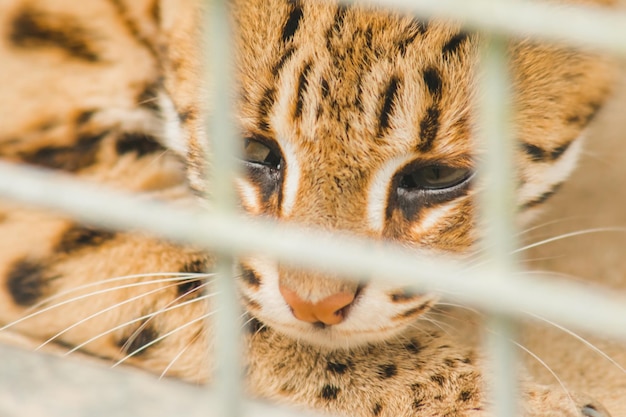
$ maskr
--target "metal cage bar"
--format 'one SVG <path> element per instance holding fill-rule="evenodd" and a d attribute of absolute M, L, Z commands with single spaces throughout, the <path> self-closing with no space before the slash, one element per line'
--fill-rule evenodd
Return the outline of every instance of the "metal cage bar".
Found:
<path fill-rule="evenodd" d="M 626 327 L 621 317 L 626 317 L 626 306 L 622 299 L 573 284 L 564 285 L 516 275 L 516 266 L 511 254 L 510 189 L 506 180 L 484 195 L 484 211 L 501 220 L 489 239 L 496 247 L 490 254 L 492 262 L 489 271 L 468 270 L 450 260 L 416 259 L 414 254 L 391 244 L 375 248 L 365 240 L 327 234 L 242 218 L 231 213 L 233 202 L 227 191 L 214 191 L 218 200 L 216 212 L 184 211 L 81 183 L 59 174 L 0 163 L 0 195 L 28 203 L 59 210 L 87 223 L 119 229 L 143 229 L 174 240 L 196 244 L 229 256 L 257 252 L 268 254 L 281 260 L 315 267 L 320 260 L 342 274 L 372 274 L 392 278 L 400 284 L 417 286 L 421 290 L 437 291 L 483 309 L 492 315 L 501 335 L 493 338 L 493 354 L 497 377 L 504 381 L 500 404 L 495 408 L 500 415 L 513 415 L 515 408 L 515 382 L 509 371 L 511 348 L 506 340 L 511 318 L 530 313 L 566 325 L 626 340 Z M 533 36 L 626 55 L 626 16 L 612 12 L 570 7 L 558 7 L 521 1 L 467 0 L 380 0 L 377 4 L 405 10 L 424 17 L 439 16 L 462 21 L 468 28 L 483 30 L 499 36 Z M 127 386 L 128 374 L 78 368 L 72 363 L 59 363 L 55 360 L 0 347 L 1 356 L 9 355 L 14 361 L 0 361 L 0 411 L 20 393 L 21 405 L 33 401 L 47 383 L 59 388 L 76 386 L 72 378 L 64 385 L 55 371 L 114 381 L 115 386 Z M 176 384 L 175 397 L 187 399 L 186 404 L 197 403 L 197 407 L 186 408 L 188 415 L 206 415 L 218 409 L 225 415 L 234 417 L 240 414 L 237 371 L 234 378 L 220 374 L 223 388 L 217 396 Z M 494 93 L 483 108 L 494 117 L 485 123 L 485 137 L 506 137 L 505 115 L 499 112 L 506 98 L 503 80 L 502 50 L 496 41 L 495 50 L 485 56 L 485 71 L 491 71 L 485 89 Z M 217 328 L 225 344 L 217 348 L 224 369 L 236 369 L 236 334 L 219 327 L 237 319 L 232 287 L 227 282 L 224 292 L 231 294 L 219 308 L 223 310 Z M 499 140 L 499 144 L 490 143 L 488 156 L 485 170 L 490 178 L 506 178 L 507 164 L 500 163 L 510 142 Z M 223 89 L 214 108 L 225 110 L 211 126 L 213 139 L 230 137 L 228 91 Z M 232 149 L 214 145 L 214 178 L 232 178 Z M 213 86 L 230 86 L 227 55 L 229 47 L 222 47 L 217 60 L 227 66 L 213 69 Z M 163 385 L 147 379 L 141 381 L 141 391 L 150 394 L 142 399 L 148 403 L 163 392 Z M 229 30 L 219 25 L 227 20 L 222 0 L 216 2 L 221 11 L 211 16 L 212 35 Z M 90 400 L 76 415 L 84 415 L 97 406 L 99 389 L 80 388 Z M 170 415 L 172 400 L 150 411 L 152 416 Z M 250 408 L 254 415 L 280 415 L 272 408 Z M 44 410 L 51 415 L 72 415 L 59 408 Z M 14 380 L 28 381 L 28 391 L 20 391 Z M 24 414 L 24 407 L 9 408 L 8 415 Z M 219 407 L 208 406 L 206 401 L 223 401 Z M 586 305 L 584 312 L 576 309 L 574 305 Z M 33 372 L 34 363 L 37 369 L 51 372 Z"/>

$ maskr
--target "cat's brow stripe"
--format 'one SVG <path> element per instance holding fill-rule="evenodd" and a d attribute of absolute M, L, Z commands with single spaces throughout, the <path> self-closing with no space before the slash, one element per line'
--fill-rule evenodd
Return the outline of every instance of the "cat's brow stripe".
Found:
<path fill-rule="evenodd" d="M 42 48 L 55 47 L 63 51 L 70 57 L 83 61 L 94 63 L 102 60 L 86 29 L 80 25 L 73 17 L 67 15 L 57 16 L 26 8 L 19 12 L 13 20 L 9 38 L 13 45 L 20 48 Z"/>
<path fill-rule="evenodd" d="M 395 101 L 401 82 L 400 78 L 396 76 L 392 76 L 382 96 L 381 112 L 379 117 L 378 136 L 381 137 L 390 126 L 390 118 L 393 114 Z"/>
<path fill-rule="evenodd" d="M 283 29 L 282 36 L 282 41 L 287 42 L 292 39 L 294 35 L 298 29 L 303 15 L 303 10 L 299 0 L 293 0 L 289 2 L 291 4 L 292 8 L 288 18 Z"/>
<path fill-rule="evenodd" d="M 299 76 L 298 80 L 296 98 L 296 104 L 294 112 L 294 118 L 298 119 L 302 115 L 304 96 L 307 90 L 309 81 L 308 78 L 311 71 L 312 66 L 310 62 L 305 64 L 305 65 L 302 71 Z"/>
<path fill-rule="evenodd" d="M 276 97 L 276 90 L 273 88 L 267 88 L 264 92 L 259 102 L 258 107 L 258 115 L 259 121 L 258 125 L 261 130 L 267 132 L 271 130 L 270 128 L 269 115 L 273 106 L 275 102 Z"/>
<path fill-rule="evenodd" d="M 440 125 L 439 119 L 440 117 L 440 111 L 435 104 L 427 109 L 423 117 L 420 122 L 420 142 L 417 149 L 421 152 L 427 152 L 431 150 L 438 133 Z"/>
<path fill-rule="evenodd" d="M 297 49 L 293 47 L 289 47 L 283 54 L 280 58 L 272 68 L 272 73 L 276 78 L 280 78 L 280 73 L 282 69 L 285 64 L 292 56 L 296 50 Z"/>
<path fill-rule="evenodd" d="M 148 51 L 156 60 L 158 56 L 157 49 L 152 43 L 141 31 L 134 19 L 130 15 L 126 7 L 121 0 L 109 0 L 116 11 L 119 18 L 130 34 L 140 45 L 144 46 L 146 51 Z"/>

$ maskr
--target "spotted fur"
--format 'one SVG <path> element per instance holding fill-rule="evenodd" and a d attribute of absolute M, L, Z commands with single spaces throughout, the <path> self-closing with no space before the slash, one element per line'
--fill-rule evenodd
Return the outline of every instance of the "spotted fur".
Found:
<path fill-rule="evenodd" d="M 480 37 L 452 22 L 424 21 L 383 10 L 304 0 L 237 0 L 232 3 L 236 37 L 237 121 L 245 148 L 244 175 L 235 182 L 242 208 L 248 213 L 379 240 L 395 241 L 416 249 L 416 257 L 436 253 L 462 254 L 472 251 L 476 242 L 474 168 L 480 156 L 474 145 L 476 61 Z M 0 156 L 5 160 L 70 172 L 76 176 L 159 199 L 192 204 L 207 190 L 205 157 L 208 146 L 203 126 L 206 117 L 199 4 L 192 0 L 98 0 L 77 7 L 70 1 L 7 0 L 0 5 L 0 78 L 12 81 L 0 94 Z M 480 357 L 473 346 L 441 332 L 421 318 L 436 308 L 436 295 L 413 293 L 375 279 L 368 283 L 283 265 L 256 254 L 238 260 L 241 300 L 249 318 L 245 340 L 246 379 L 251 395 L 351 416 L 487 415 L 489 404 Z M 156 373 L 200 383 L 209 381 L 213 362 L 206 352 L 211 329 L 205 328 L 206 307 L 211 308 L 211 255 L 138 233 L 96 230 L 51 213 L 0 203 L 0 322 L 35 341 L 54 343 L 111 361 L 121 361 Z M 517 39 L 509 47 L 515 103 L 517 202 L 520 219 L 531 216 L 563 183 L 575 164 L 582 133 L 609 93 L 612 71 L 608 60 L 564 47 Z M 584 407 L 603 408 L 587 399 L 525 381 L 522 398 L 525 415 L 591 416 Z"/>

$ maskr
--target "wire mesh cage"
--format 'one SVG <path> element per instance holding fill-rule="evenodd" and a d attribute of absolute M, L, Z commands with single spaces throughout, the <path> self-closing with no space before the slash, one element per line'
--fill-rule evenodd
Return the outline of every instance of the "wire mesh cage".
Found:
<path fill-rule="evenodd" d="M 573 284 L 567 285 L 546 280 L 519 278 L 514 251 L 512 154 L 514 149 L 509 126 L 509 85 L 505 52 L 507 39 L 512 36 L 530 36 L 626 56 L 626 16 L 612 12 L 520 1 L 467 0 L 387 0 L 379 4 L 424 18 L 439 17 L 460 21 L 469 29 L 485 33 L 485 46 L 481 62 L 482 120 L 480 134 L 484 141 L 480 146 L 487 150 L 480 172 L 485 190 L 482 194 L 482 216 L 489 219 L 490 227 L 485 230 L 484 251 L 490 260 L 485 268 L 470 270 L 452 260 L 418 259 L 409 251 L 396 245 L 372 247 L 366 240 L 331 235 L 243 217 L 234 212 L 235 200 L 229 185 L 235 169 L 230 163 L 234 150 L 228 147 L 236 141 L 222 140 L 235 134 L 230 121 L 229 88 L 231 84 L 227 9 L 223 1 L 213 1 L 207 12 L 207 42 L 212 49 L 206 60 L 215 84 L 213 113 L 207 128 L 212 138 L 213 166 L 215 209 L 211 212 L 183 210 L 154 202 L 140 201 L 122 193 L 94 188 L 67 177 L 4 163 L 0 164 L 0 195 L 64 212 L 85 223 L 117 229 L 142 229 L 176 241 L 195 244 L 222 254 L 216 265 L 220 296 L 216 336 L 219 371 L 213 391 L 168 382 L 159 382 L 133 373 L 106 371 L 3 348 L 0 369 L 0 402 L 21 415 L 229 415 L 282 415 L 282 411 L 264 405 L 254 404 L 244 410 L 238 372 L 238 326 L 232 326 L 240 318 L 233 283 L 230 279 L 231 257 L 244 253 L 259 252 L 283 261 L 314 268 L 322 263 L 333 271 L 351 276 L 376 275 L 391 277 L 399 284 L 418 287 L 420 291 L 454 292 L 462 302 L 478 307 L 489 314 L 493 331 L 489 337 L 490 364 L 495 377 L 494 390 L 496 415 L 507 416 L 516 414 L 516 377 L 513 372 L 515 359 L 510 342 L 517 318 L 526 313 L 535 314 L 565 325 L 626 340 L 626 306 L 618 300 Z M 71 410 L 58 399 L 75 390 L 81 392 L 82 401 L 74 401 Z M 119 401 L 126 404 L 123 410 L 110 408 Z M 24 411 L 24 404 L 32 404 L 32 411 Z M 575 305 L 586 305 L 585 311 Z"/>

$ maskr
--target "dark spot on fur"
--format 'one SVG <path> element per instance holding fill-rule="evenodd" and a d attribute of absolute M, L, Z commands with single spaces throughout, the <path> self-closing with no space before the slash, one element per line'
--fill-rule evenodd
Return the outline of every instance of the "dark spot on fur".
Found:
<path fill-rule="evenodd" d="M 98 145 L 101 141 L 108 133 L 108 130 L 96 133 L 86 133 L 79 136 L 75 144 L 67 146 L 46 146 L 38 149 L 32 153 L 24 153 L 20 154 L 24 161 L 45 167 L 55 169 L 60 169 L 73 172 L 83 169 L 95 163 L 97 153 L 99 149 Z"/>
<path fill-rule="evenodd" d="M 195 119 L 197 117 L 197 113 L 195 109 L 191 108 L 188 108 L 184 110 L 179 112 L 178 113 L 178 118 L 182 125 L 183 124 L 184 124 L 191 120 Z"/>
<path fill-rule="evenodd" d="M 257 319 L 253 317 L 253 318 L 249 320 L 246 326 L 247 330 L 252 334 L 262 333 L 268 331 L 268 327 L 263 324 L 262 322 Z"/>
<path fill-rule="evenodd" d="M 471 400 L 473 398 L 474 394 L 472 391 L 466 390 L 462 390 L 464 391 L 461 391 L 458 397 L 458 400 L 462 402 L 467 402 Z"/>
<path fill-rule="evenodd" d="M 408 289 L 404 289 L 404 290 L 394 292 L 390 294 L 389 294 L 392 302 L 396 303 L 400 303 L 414 300 L 419 295 L 412 292 Z"/>
<path fill-rule="evenodd" d="M 206 282 L 206 278 L 202 277 L 203 278 L 187 278 L 177 284 L 177 292 L 179 296 L 186 296 L 192 294 L 196 296 L 202 295 L 205 291 L 198 289 L 204 289 Z M 185 273 L 194 274 L 202 274 L 207 272 L 209 268 L 208 261 L 201 259 L 197 259 L 187 263 L 181 268 L 179 272 L 185 274 Z"/>
<path fill-rule="evenodd" d="M 439 386 L 443 386 L 446 380 L 444 376 L 439 374 L 433 374 L 435 375 L 431 375 L 430 380 L 438 384 Z"/>
<path fill-rule="evenodd" d="M 250 269 L 246 268 L 242 268 L 242 274 L 241 276 L 244 281 L 251 287 L 256 288 L 254 289 L 259 288 L 262 282 L 260 278 L 255 272 Z"/>
<path fill-rule="evenodd" d="M 442 82 L 441 77 L 438 70 L 432 67 L 424 69 L 423 78 L 426 86 L 431 96 L 437 99 L 441 96 L 442 86 Z"/>
<path fill-rule="evenodd" d="M 209 264 L 207 260 L 201 259 L 198 259 L 185 263 L 179 272 L 184 273 L 189 273 L 193 274 L 200 273 L 206 273 L 209 268 Z"/>
<path fill-rule="evenodd" d="M 339 391 L 340 393 L 340 388 L 329 384 L 327 384 L 322 387 L 320 394 L 320 398 L 327 400 L 334 400 L 337 398 Z"/>
<path fill-rule="evenodd" d="M 422 347 L 419 342 L 415 339 L 411 339 L 409 343 L 405 344 L 405 349 L 411 353 L 414 354 L 421 352 L 422 348 Z"/>
<path fill-rule="evenodd" d="M 9 292 L 15 304 L 26 307 L 34 305 L 45 293 L 45 288 L 49 279 L 45 274 L 46 266 L 32 260 L 22 259 L 13 264 L 8 272 L 6 284 Z"/>
<path fill-rule="evenodd" d="M 57 252 L 68 254 L 84 248 L 92 248 L 101 245 L 115 237 L 115 233 L 110 231 L 100 230 L 90 228 L 77 225 L 72 225 L 63 235 L 55 248 L 56 253 Z"/>
<path fill-rule="evenodd" d="M 343 27 L 345 19 L 345 16 L 347 12 L 348 8 L 348 6 L 343 4 L 339 4 L 337 8 L 333 21 L 332 27 L 331 29 L 331 33 L 333 32 L 337 33 L 340 32 Z"/>
<path fill-rule="evenodd" d="M 300 24 L 303 14 L 302 6 L 298 0 L 290 1 L 292 8 L 288 18 L 283 29 L 282 36 L 283 43 L 292 39 Z"/>
<path fill-rule="evenodd" d="M 444 363 L 447 367 L 454 368 L 456 365 L 456 363 L 453 359 L 447 358 L 445 360 L 444 358 Z"/>
<path fill-rule="evenodd" d="M 293 384 L 289 383 L 284 383 L 279 389 L 281 394 L 288 395 L 292 394 L 296 391 L 296 387 Z"/>
<path fill-rule="evenodd" d="M 423 399 L 415 399 L 412 404 L 412 408 L 415 410 L 419 410 L 425 406 Z"/>
<path fill-rule="evenodd" d="M 348 364 L 341 363 L 335 362 L 328 362 L 326 369 L 330 372 L 338 374 L 343 374 L 347 371 L 349 367 Z"/>
<path fill-rule="evenodd" d="M 447 57 L 458 52 L 461 47 L 469 38 L 469 34 L 465 32 L 460 32 L 453 36 L 444 46 L 442 50 L 444 57 Z"/>
<path fill-rule="evenodd" d="M 149 347 L 153 347 L 156 343 L 153 344 L 148 347 L 145 347 L 159 338 L 159 334 L 155 328 L 148 324 L 144 321 L 138 328 L 127 337 L 122 338 L 118 343 L 118 347 L 121 347 L 123 353 L 136 357 L 144 354 L 148 351 Z"/>
<path fill-rule="evenodd" d="M 75 121 L 77 125 L 82 125 L 88 123 L 96 113 L 96 110 L 91 109 L 89 110 L 84 110 L 79 113 L 76 117 Z"/>
<path fill-rule="evenodd" d="M 205 280 L 197 278 L 188 278 L 181 281 L 177 284 L 177 292 L 179 297 L 185 297 L 191 295 L 196 297 L 200 296 L 204 294 Z"/>
<path fill-rule="evenodd" d="M 544 161 L 546 158 L 548 153 L 542 148 L 538 146 L 532 144 L 526 143 L 522 144 L 523 149 L 528 156 L 534 161 L 539 162 Z"/>
<path fill-rule="evenodd" d="M 377 373 L 381 379 L 387 379 L 393 377 L 398 374 L 397 373 L 397 366 L 394 364 L 386 364 L 378 367 Z"/>
<path fill-rule="evenodd" d="M 425 27 L 420 21 L 414 20 L 408 27 L 402 38 L 398 41 L 397 45 L 401 55 L 404 56 L 409 45 L 414 42 L 417 37 L 425 32 Z"/>
<path fill-rule="evenodd" d="M 116 147 L 116 151 L 118 155 L 122 155 L 133 152 L 139 157 L 158 152 L 164 152 L 165 148 L 153 137 L 144 133 L 136 132 L 125 132 L 117 138 Z"/>
<path fill-rule="evenodd" d="M 380 403 L 376 403 L 373 408 L 372 410 L 372 414 L 375 416 L 379 416 L 381 412 L 383 407 L 382 406 Z"/>
<path fill-rule="evenodd" d="M 74 17 L 67 15 L 52 15 L 26 8 L 19 12 L 13 20 L 9 38 L 16 47 L 32 49 L 37 48 L 56 48 L 63 51 L 70 57 L 89 62 L 96 62 L 100 60 L 98 53 L 92 42 L 92 36 L 78 23 Z"/>
<path fill-rule="evenodd" d="M 161 81 L 155 81 L 146 85 L 144 89 L 141 91 L 137 97 L 137 104 L 142 107 L 152 110 L 156 111 L 160 111 L 158 100 L 158 95 L 161 84 Z"/>
<path fill-rule="evenodd" d="M 152 4 L 151 4 L 149 12 L 152 19 L 155 23 L 159 24 L 161 21 L 161 12 L 160 1 L 158 0 L 153 0 Z"/>
<path fill-rule="evenodd" d="M 420 142 L 417 149 L 421 152 L 427 152 L 431 150 L 439 130 L 439 122 L 440 112 L 437 107 L 432 106 L 427 109 L 425 114 L 420 123 Z"/>

